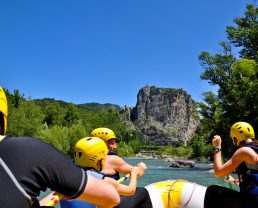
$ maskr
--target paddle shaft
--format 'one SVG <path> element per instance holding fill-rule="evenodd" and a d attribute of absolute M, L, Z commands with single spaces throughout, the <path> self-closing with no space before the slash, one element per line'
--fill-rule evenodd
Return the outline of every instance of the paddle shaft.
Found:
<path fill-rule="evenodd" d="M 116 181 L 120 184 L 123 183 L 126 179 L 130 177 L 130 174 L 125 175 L 124 177 L 122 177 L 118 180 Z"/>
<path fill-rule="evenodd" d="M 54 195 L 53 195 L 49 202 L 48 202 L 43 206 L 50 206 L 54 207 L 63 197 L 61 194 L 57 193 Z"/>

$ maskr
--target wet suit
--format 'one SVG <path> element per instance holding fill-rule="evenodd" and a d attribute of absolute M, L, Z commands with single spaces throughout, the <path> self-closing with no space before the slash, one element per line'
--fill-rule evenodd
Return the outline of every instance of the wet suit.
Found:
<path fill-rule="evenodd" d="M 248 165 L 243 162 L 239 166 L 236 171 L 238 173 L 240 192 L 229 189 L 224 187 L 213 185 L 208 187 L 206 191 L 204 203 L 204 208 L 215 208 L 219 207 L 224 208 L 251 208 L 258 207 L 258 165 Z M 258 155 L 258 147 L 249 145 L 248 147 L 252 148 Z"/>
<path fill-rule="evenodd" d="M 35 208 L 39 207 L 38 197 L 41 191 L 44 191 L 49 188 L 69 197 L 74 198 L 78 197 L 84 191 L 87 181 L 87 174 L 80 168 L 75 166 L 66 156 L 51 145 L 31 137 L 18 137 L 6 136 L 0 143 L 0 157 L 1 161 L 0 170 L 0 207 L 9 208 Z"/>

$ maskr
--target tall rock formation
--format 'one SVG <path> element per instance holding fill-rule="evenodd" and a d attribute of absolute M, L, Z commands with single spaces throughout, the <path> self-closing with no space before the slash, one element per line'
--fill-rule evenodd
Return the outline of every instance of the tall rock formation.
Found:
<path fill-rule="evenodd" d="M 175 144 L 178 142 L 185 144 L 191 138 L 197 127 L 198 122 L 194 117 L 194 102 L 191 97 L 185 91 L 181 89 L 165 88 L 157 88 L 154 86 L 147 86 L 139 90 L 137 97 L 137 103 L 135 107 L 131 112 L 130 119 L 134 124 L 135 127 L 140 130 L 151 143 L 157 145 L 162 145 Z"/>

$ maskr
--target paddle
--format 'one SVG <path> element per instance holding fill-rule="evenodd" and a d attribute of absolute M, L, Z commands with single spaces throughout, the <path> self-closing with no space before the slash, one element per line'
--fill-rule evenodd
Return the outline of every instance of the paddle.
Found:
<path fill-rule="evenodd" d="M 232 183 L 228 181 L 229 182 L 227 182 L 230 189 L 233 189 Z M 226 176 L 226 180 L 230 180 L 228 179 L 232 176 L 228 175 Z"/>
<path fill-rule="evenodd" d="M 126 179 L 130 177 L 130 174 L 125 175 L 124 177 L 122 177 L 118 180 L 116 181 L 120 184 L 123 183 Z"/>
<path fill-rule="evenodd" d="M 52 196 L 52 198 L 43 206 L 50 206 L 54 207 L 63 197 L 64 196 L 58 193 L 54 193 L 56 194 Z M 126 179 L 130 177 L 130 174 L 125 175 L 124 177 L 122 177 L 118 180 L 116 181 L 120 184 L 123 183 Z"/>
<path fill-rule="evenodd" d="M 56 192 L 55 195 L 53 195 L 51 199 L 45 204 L 43 205 L 46 206 L 50 206 L 54 207 L 63 197 L 64 196 Z"/>

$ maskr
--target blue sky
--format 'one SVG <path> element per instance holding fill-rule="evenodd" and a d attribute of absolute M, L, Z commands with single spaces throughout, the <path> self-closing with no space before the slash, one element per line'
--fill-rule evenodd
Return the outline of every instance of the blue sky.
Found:
<path fill-rule="evenodd" d="M 182 88 L 198 102 L 202 99 L 201 93 L 214 89 L 207 82 L 200 79 L 200 75 L 203 71 L 198 60 L 198 56 L 203 51 L 207 51 L 213 54 L 220 51 L 219 42 L 226 40 L 226 26 L 233 25 L 233 18 L 243 16 L 246 4 L 253 1 L 239 0 L 184 0 L 108 0 L 21 0 L 0 1 L 0 85 L 10 90 L 19 89 L 26 97 L 39 98 L 52 98 L 77 104 L 93 102 L 135 106 L 139 89 L 147 85 L 168 88 Z"/>

